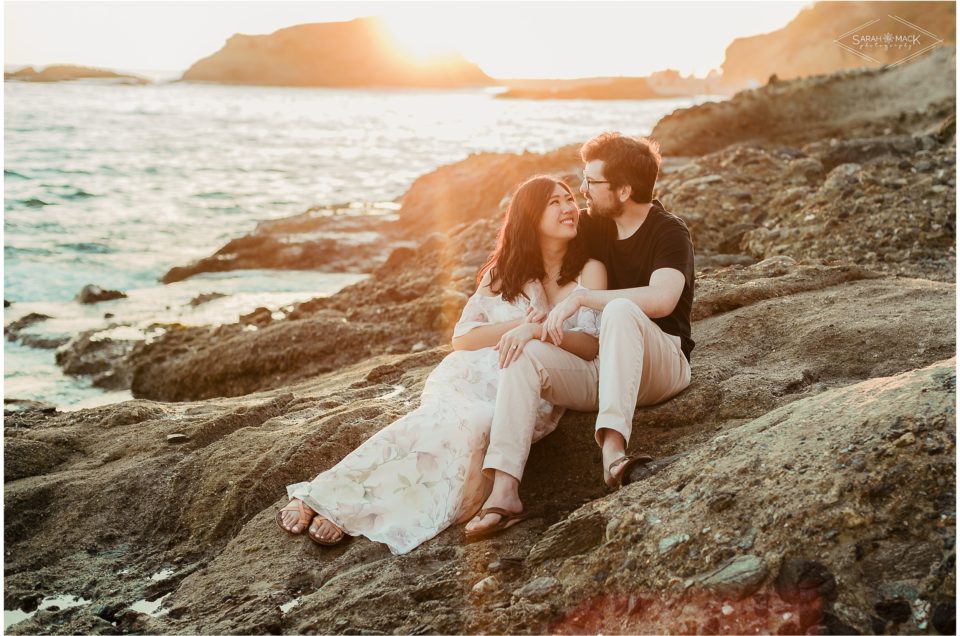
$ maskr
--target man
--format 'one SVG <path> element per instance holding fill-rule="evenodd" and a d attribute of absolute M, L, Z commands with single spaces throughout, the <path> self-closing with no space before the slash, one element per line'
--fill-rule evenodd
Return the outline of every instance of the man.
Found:
<path fill-rule="evenodd" d="M 690 318 L 694 284 L 694 254 L 689 232 L 683 220 L 666 211 L 652 195 L 661 164 L 658 144 L 646 139 L 632 139 L 616 133 L 604 133 L 588 141 L 580 150 L 585 173 L 580 189 L 589 206 L 583 227 L 593 255 L 607 267 L 609 291 L 579 290 L 549 312 L 542 331 L 557 343 L 563 337 L 559 325 L 582 305 L 601 311 L 599 400 L 595 437 L 603 452 L 604 479 L 608 485 L 617 486 L 635 462 L 647 458 L 626 458 L 625 449 L 629 442 L 635 406 L 652 405 L 671 398 L 689 385 L 691 377 L 690 354 L 695 344 L 691 337 Z"/>
<path fill-rule="evenodd" d="M 522 354 L 530 363 L 513 369 L 504 395 L 498 395 L 498 407 L 505 401 L 530 402 L 527 390 L 544 394 L 562 387 L 580 402 L 598 405 L 595 437 L 602 450 L 605 483 L 620 486 L 634 464 L 651 458 L 626 456 L 635 408 L 664 401 L 689 386 L 691 375 L 689 358 L 693 345 L 689 319 L 693 296 L 694 260 L 689 231 L 682 220 L 666 211 L 652 196 L 660 165 L 659 149 L 654 141 L 624 137 L 617 133 L 603 133 L 584 144 L 581 150 L 585 176 L 579 189 L 588 202 L 588 215 L 581 215 L 579 227 L 593 257 L 606 265 L 609 291 L 578 289 L 546 315 L 540 338 L 559 345 L 563 338 L 562 323 L 584 306 L 601 312 L 599 367 L 599 388 L 580 370 L 557 365 L 545 349 L 527 346 Z M 497 472 L 491 494 L 483 506 L 484 512 L 467 525 L 468 536 L 483 536 L 509 527 L 524 517 L 518 493 L 519 480 L 503 478 Z M 512 430 L 508 433 L 491 430 L 491 449 L 501 436 L 512 438 L 512 453 L 526 459 L 533 432 Z M 538 282 L 529 288 L 534 314 L 546 314 L 543 288 Z"/>

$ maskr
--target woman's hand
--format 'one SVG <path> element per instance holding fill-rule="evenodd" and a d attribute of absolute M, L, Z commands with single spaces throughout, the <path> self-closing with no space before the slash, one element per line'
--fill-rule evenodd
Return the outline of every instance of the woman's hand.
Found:
<path fill-rule="evenodd" d="M 539 337 L 540 333 L 540 324 L 523 323 L 503 334 L 494 349 L 499 351 L 499 367 L 502 369 L 508 367 L 511 363 L 519 358 L 522 353 L 524 346 L 532 339 Z"/>
<path fill-rule="evenodd" d="M 531 323 L 540 323 L 545 319 L 549 312 L 549 303 L 541 281 L 530 281 L 523 286 L 522 290 L 529 300 L 530 306 L 524 318 L 524 322 Z"/>

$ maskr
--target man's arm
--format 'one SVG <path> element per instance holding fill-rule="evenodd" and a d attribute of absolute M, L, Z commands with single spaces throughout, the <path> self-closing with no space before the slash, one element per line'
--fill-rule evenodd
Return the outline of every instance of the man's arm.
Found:
<path fill-rule="evenodd" d="M 552 310 L 545 321 L 541 339 L 551 338 L 556 342 L 562 342 L 563 332 L 559 329 L 559 325 L 582 306 L 601 312 L 610 301 L 621 298 L 625 298 L 633 302 L 650 318 L 658 318 L 670 315 L 675 308 L 682 294 L 685 283 L 684 273 L 672 268 L 659 268 L 651 274 L 649 286 L 614 290 L 578 290 L 569 296 Z"/>
<path fill-rule="evenodd" d="M 578 290 L 579 300 L 578 306 L 585 306 L 602 312 L 608 302 L 615 299 L 624 298 L 631 300 L 650 318 L 661 318 L 671 314 L 679 301 L 685 285 L 685 277 L 683 273 L 673 268 L 662 268 L 652 272 L 648 286 L 616 290 Z"/>
<path fill-rule="evenodd" d="M 526 322 L 539 323 L 545 319 L 550 310 L 546 293 L 540 280 L 531 280 L 524 285 L 522 290 L 530 301 L 530 305 L 525 320 Z"/>

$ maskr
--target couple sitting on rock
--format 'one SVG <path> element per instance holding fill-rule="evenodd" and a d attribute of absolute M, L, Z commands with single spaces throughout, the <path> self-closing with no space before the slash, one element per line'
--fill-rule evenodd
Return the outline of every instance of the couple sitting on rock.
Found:
<path fill-rule="evenodd" d="M 419 407 L 375 434 L 336 465 L 313 480 L 288 486 L 289 503 L 276 514 L 280 528 L 328 546 L 339 542 L 345 533 L 385 543 L 394 554 L 406 553 L 453 524 L 468 521 L 464 534 L 471 540 L 500 532 L 526 518 L 518 490 L 531 444 L 553 431 L 566 408 L 598 412 L 594 436 L 602 451 L 605 482 L 613 488 L 622 484 L 633 466 L 651 458 L 626 456 L 635 408 L 669 399 L 690 384 L 690 316 L 694 282 L 693 248 L 687 226 L 652 197 L 661 161 L 656 143 L 605 132 L 581 147 L 584 170 L 580 188 L 590 213 L 581 215 L 571 188 L 563 181 L 539 175 L 523 183 L 512 198 L 494 251 L 478 277 L 478 289 L 468 301 L 454 330 L 452 351 L 427 378 Z"/>

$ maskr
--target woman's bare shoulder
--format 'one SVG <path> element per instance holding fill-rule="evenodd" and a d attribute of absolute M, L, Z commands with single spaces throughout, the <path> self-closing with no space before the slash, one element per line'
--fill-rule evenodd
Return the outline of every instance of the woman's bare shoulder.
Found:
<path fill-rule="evenodd" d="M 492 278 L 490 268 L 484 274 L 478 286 L 477 293 L 483 296 L 492 297 L 498 294 L 492 289 L 491 282 Z"/>
<path fill-rule="evenodd" d="M 603 263 L 594 259 L 590 259 L 585 264 L 581 272 L 581 284 L 585 287 L 592 289 L 607 289 L 607 272 Z"/>

